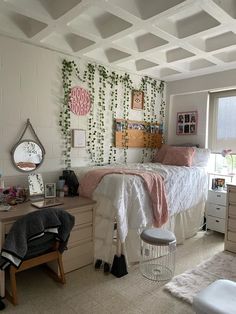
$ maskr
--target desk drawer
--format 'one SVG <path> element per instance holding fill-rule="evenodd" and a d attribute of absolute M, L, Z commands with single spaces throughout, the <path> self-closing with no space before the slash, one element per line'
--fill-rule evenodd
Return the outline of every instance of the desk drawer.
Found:
<path fill-rule="evenodd" d="M 208 203 L 207 206 L 207 215 L 213 216 L 216 217 L 225 219 L 226 215 L 226 208 L 225 206 L 211 203 Z"/>
<path fill-rule="evenodd" d="M 223 233 L 225 232 L 225 219 L 213 217 L 211 216 L 207 216 L 207 228 Z"/>
<path fill-rule="evenodd" d="M 92 223 L 93 221 L 93 212 L 91 209 L 90 211 L 84 212 L 78 212 L 71 215 L 74 215 L 75 219 L 75 226 L 88 223 Z"/>
<path fill-rule="evenodd" d="M 219 192 L 213 191 L 209 191 L 208 194 L 208 201 L 209 203 L 213 203 L 226 206 L 226 197 L 227 193 L 225 192 Z"/>
<path fill-rule="evenodd" d="M 69 249 L 63 253 L 63 256 L 62 256 L 65 273 L 72 271 L 79 268 L 87 265 L 93 263 L 93 243 L 92 241 L 90 242 L 86 242 L 76 247 Z"/>
<path fill-rule="evenodd" d="M 8 223 L 4 223 L 5 229 L 5 234 L 8 234 L 15 221 L 12 222 L 12 221 Z"/>
<path fill-rule="evenodd" d="M 87 239 L 88 239 L 92 240 L 93 234 L 93 228 L 91 224 L 90 226 L 82 227 L 74 227 L 71 233 L 70 232 L 70 237 L 68 242 L 68 246 L 72 245 L 77 242 Z"/>

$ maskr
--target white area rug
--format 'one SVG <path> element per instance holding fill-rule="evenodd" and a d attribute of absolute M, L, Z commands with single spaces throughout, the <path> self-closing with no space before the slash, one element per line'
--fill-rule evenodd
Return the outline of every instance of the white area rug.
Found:
<path fill-rule="evenodd" d="M 204 262 L 200 264 L 195 268 L 187 271 L 180 275 L 176 276 L 169 282 L 163 287 L 171 292 L 175 296 L 180 298 L 190 303 L 193 303 L 193 298 L 199 291 L 203 289 L 216 280 L 221 279 L 228 279 L 236 282 L 236 255 L 231 254 L 226 252 L 220 252 Z"/>

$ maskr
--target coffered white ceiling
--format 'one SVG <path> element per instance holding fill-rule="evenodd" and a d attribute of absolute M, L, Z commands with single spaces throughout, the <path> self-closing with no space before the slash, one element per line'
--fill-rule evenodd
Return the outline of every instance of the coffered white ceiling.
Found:
<path fill-rule="evenodd" d="M 147 75 L 168 81 L 181 79 L 236 68 L 236 0 L 85 0 L 0 0 L 0 33 L 24 41 L 79 57 L 84 57 L 102 64 L 108 64 L 118 68 L 143 75 Z"/>

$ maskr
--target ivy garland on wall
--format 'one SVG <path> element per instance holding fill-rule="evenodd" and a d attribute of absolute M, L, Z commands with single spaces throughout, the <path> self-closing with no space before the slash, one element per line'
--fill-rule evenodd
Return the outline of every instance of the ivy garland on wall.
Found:
<path fill-rule="evenodd" d="M 87 150 L 93 163 L 100 165 L 107 163 L 111 163 L 116 161 L 117 148 L 113 147 L 113 138 L 110 143 L 105 145 L 105 139 L 107 143 L 107 127 L 108 121 L 115 121 L 117 110 L 120 109 L 120 118 L 127 120 L 130 114 L 131 102 L 131 92 L 134 88 L 134 84 L 129 74 L 119 74 L 114 71 L 110 71 L 105 66 L 88 63 L 81 77 L 79 69 L 74 61 L 68 61 L 64 59 L 62 65 L 62 76 L 64 95 L 60 112 L 59 123 L 64 144 L 63 156 L 64 162 L 67 168 L 71 168 L 71 160 L 70 156 L 71 148 L 70 111 L 68 106 L 72 82 L 76 79 L 87 84 L 90 94 L 92 106 L 88 119 L 88 133 Z M 164 81 L 158 81 L 146 76 L 141 78 L 141 83 L 138 89 L 143 91 L 145 96 L 144 103 L 143 120 L 150 123 L 157 121 L 163 124 L 165 116 L 164 85 Z M 123 156 L 124 162 L 127 162 L 127 155 L 128 151 L 127 142 L 127 132 L 124 131 L 123 138 L 124 147 L 123 148 Z M 156 99 L 158 94 L 160 94 L 160 108 L 159 115 L 155 114 Z M 142 162 L 144 162 L 150 152 L 151 148 L 144 148 L 142 155 Z M 114 129 L 112 124 L 111 126 L 114 136 Z M 118 100 L 122 100 L 120 104 Z M 107 153 L 107 148 L 110 151 Z"/>

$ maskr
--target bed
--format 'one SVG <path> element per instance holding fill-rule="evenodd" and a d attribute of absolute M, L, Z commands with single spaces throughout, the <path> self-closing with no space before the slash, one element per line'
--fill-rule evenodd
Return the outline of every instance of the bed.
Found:
<path fill-rule="evenodd" d="M 104 167 L 110 169 L 111 173 L 105 175 L 101 179 L 93 193 L 92 198 L 97 201 L 95 218 L 94 239 L 94 259 L 99 259 L 112 264 L 114 253 L 113 238 L 118 234 L 118 238 L 123 245 L 123 248 L 128 264 L 138 261 L 140 257 L 139 252 L 139 248 L 140 244 L 139 235 L 144 228 L 153 225 L 153 208 L 150 196 L 141 176 L 133 175 L 131 171 L 137 171 L 153 173 L 158 173 L 163 179 L 168 207 L 168 221 L 161 226 L 173 231 L 177 238 L 177 243 L 182 243 L 185 239 L 194 235 L 199 229 L 203 221 L 206 197 L 207 199 L 207 174 L 205 166 L 179 166 L 167 165 L 159 162 L 142 164 L 138 163 L 131 163 L 122 165 L 122 169 L 130 171 L 131 174 L 123 173 L 112 173 L 112 170 L 121 169 L 121 164 L 110 165 Z M 117 230 L 114 231 L 114 220 L 117 225 Z"/>

